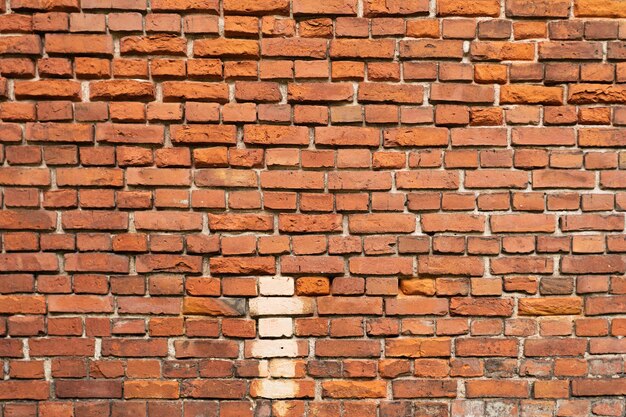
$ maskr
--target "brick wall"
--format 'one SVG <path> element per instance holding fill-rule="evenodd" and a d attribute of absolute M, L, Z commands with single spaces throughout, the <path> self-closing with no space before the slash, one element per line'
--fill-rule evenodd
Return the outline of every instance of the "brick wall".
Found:
<path fill-rule="evenodd" d="M 626 388 L 626 239 L 623 233 L 626 200 L 626 61 L 626 1 L 616 0 L 8 0 L 0 5 L 0 198 L 0 417 L 341 417 L 545 417 L 624 416 Z"/>

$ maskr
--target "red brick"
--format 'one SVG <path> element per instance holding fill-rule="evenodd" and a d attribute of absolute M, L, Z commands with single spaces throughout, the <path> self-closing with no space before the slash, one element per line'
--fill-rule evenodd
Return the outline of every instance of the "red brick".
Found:
<path fill-rule="evenodd" d="M 364 4 L 364 11 L 366 16 L 404 15 L 420 13 L 427 13 L 429 4 L 424 0 L 408 0 L 404 1 L 400 0 L 367 0 Z"/>
<path fill-rule="evenodd" d="M 46 34 L 45 39 L 45 48 L 48 53 L 86 55 L 113 55 L 113 41 L 111 37 L 106 35 L 93 35 L 71 34 Z"/>
<path fill-rule="evenodd" d="M 371 258 L 360 257 L 356 258 L 351 258 L 349 264 L 350 272 L 354 274 L 363 275 L 412 275 L 413 269 L 413 261 L 409 258 L 395 258 L 391 257 L 387 258 Z"/>
<path fill-rule="evenodd" d="M 38 81 L 19 81 L 15 83 L 14 90 L 16 98 L 31 99 L 65 99 L 75 101 L 80 101 L 81 92 L 79 83 L 74 81 L 66 80 L 40 80 Z"/>
<path fill-rule="evenodd" d="M 338 215 L 309 215 L 287 214 L 281 214 L 279 217 L 279 230 L 288 233 L 325 233 L 340 232 L 342 229 L 342 216 Z"/>
<path fill-rule="evenodd" d="M 183 383 L 181 387 L 181 396 L 191 398 L 231 399 L 236 399 L 243 398 L 246 392 L 246 382 L 239 380 L 198 380 L 188 380 Z"/>
<path fill-rule="evenodd" d="M 431 85 L 430 98 L 430 102 L 450 102 L 473 103 L 492 103 L 494 100 L 494 91 L 493 87 L 477 85 L 446 83 L 445 84 L 437 83 Z"/>
<path fill-rule="evenodd" d="M 530 85 L 507 85 L 500 88 L 500 102 L 504 104 L 545 104 L 556 105 L 563 104 L 563 90 L 559 87 L 549 87 Z"/>
<path fill-rule="evenodd" d="M 58 271 L 59 266 L 57 258 L 54 254 L 50 253 L 33 254 L 31 253 L 12 253 L 8 254 L 0 255 L 0 269 L 6 272 L 53 272 Z"/>
<path fill-rule="evenodd" d="M 226 85 L 217 83 L 207 82 L 194 82 L 172 81 L 167 81 L 162 84 L 163 92 L 163 100 L 168 102 L 177 101 L 206 101 L 224 103 L 228 101 L 228 89 Z"/>
<path fill-rule="evenodd" d="M 500 299 L 478 298 L 472 299 L 454 298 L 451 300 L 450 311 L 457 315 L 468 316 L 511 316 L 513 313 L 513 302 L 509 299 Z"/>
<path fill-rule="evenodd" d="M 170 127 L 171 136 L 173 143 L 208 144 L 233 144 L 236 140 L 236 130 L 234 126 L 224 125 L 217 126 L 203 125 L 174 125 Z"/>
<path fill-rule="evenodd" d="M 371 58 L 392 58 L 395 51 L 395 44 L 390 40 L 365 40 L 343 39 L 337 39 L 330 42 L 330 56 L 334 58 L 354 58 L 358 59 Z"/>
<path fill-rule="evenodd" d="M 308 131 L 305 127 L 258 125 L 246 125 L 244 128 L 244 142 L 252 144 L 263 145 L 309 145 L 309 136 Z"/>
<path fill-rule="evenodd" d="M 452 59 L 461 59 L 463 55 L 463 46 L 462 41 L 452 40 L 408 40 L 399 42 L 400 57 L 404 59 L 417 58 Z"/>
<path fill-rule="evenodd" d="M 602 47 L 600 43 L 596 42 L 561 41 L 560 41 L 555 41 L 551 42 L 541 42 L 539 45 L 539 59 L 544 60 L 558 60 L 567 59 L 588 60 L 601 59 L 602 55 Z"/>
<path fill-rule="evenodd" d="M 39 36 L 33 35 L 22 35 L 20 36 L 5 36 L 0 43 L 0 53 L 5 54 L 38 54 L 41 52 L 42 48 L 41 42 Z"/>
<path fill-rule="evenodd" d="M 319 39 L 297 38 L 268 38 L 261 41 L 261 55 L 267 57 L 280 57 L 305 58 L 322 59 L 326 57 L 327 53 L 327 41 Z"/>
<path fill-rule="evenodd" d="M 457 381 L 453 380 L 397 380 L 392 382 L 394 398 L 452 398 L 456 397 L 457 385 Z"/>
<path fill-rule="evenodd" d="M 457 189 L 459 185 L 459 176 L 457 172 L 451 171 L 414 171 L 412 172 L 398 172 L 396 175 L 396 184 L 398 188 L 403 189 Z"/>
<path fill-rule="evenodd" d="M 46 311 L 45 301 L 43 297 L 35 296 L 21 296 L 18 295 L 14 296 L 0 296 L 0 310 L 5 314 L 44 314 Z"/>
<path fill-rule="evenodd" d="M 491 224 L 491 230 L 495 233 L 527 233 L 531 232 L 536 233 L 553 233 L 556 229 L 556 224 L 555 219 L 552 215 L 532 214 L 513 214 L 509 215 L 498 215 L 492 216 L 490 220 Z"/>
<path fill-rule="evenodd" d="M 55 338 L 34 338 L 29 341 L 30 354 L 34 356 L 92 356 L 95 351 L 95 343 L 94 339 L 80 338 L 69 338 L 57 337 Z"/>
<path fill-rule="evenodd" d="M 527 381 L 510 381 L 488 380 L 475 380 L 466 382 L 466 392 L 468 398 L 488 398 L 492 397 L 503 398 L 524 398 L 528 397 L 529 386 Z"/>
<path fill-rule="evenodd" d="M 567 0 L 547 1 L 548 0 L 533 1 L 532 3 L 527 0 L 513 0 L 506 3 L 506 12 L 507 16 L 516 17 L 559 17 L 563 18 L 568 16 L 571 3 Z"/>
<path fill-rule="evenodd" d="M 224 12 L 238 14 L 238 13 L 249 14 L 284 14 L 288 12 L 290 4 L 288 0 L 260 0 L 256 1 L 252 0 L 224 0 Z"/>
<path fill-rule="evenodd" d="M 584 354 L 586 349 L 586 341 L 578 339 L 556 338 L 551 339 L 531 340 L 525 340 L 524 351 L 525 355 L 531 357 L 564 356 L 580 356 Z"/>
<path fill-rule="evenodd" d="M 422 231 L 427 232 L 480 232 L 484 231 L 485 220 L 482 216 L 458 214 L 423 214 L 421 218 Z"/>
<path fill-rule="evenodd" d="M 470 339 L 458 339 L 456 343 L 456 347 L 455 351 L 458 356 L 494 357 L 517 357 L 518 353 L 518 342 L 514 339 L 477 338 Z"/>
<path fill-rule="evenodd" d="M 62 380 L 55 383 L 55 391 L 58 398 L 122 398 L 122 386 L 121 382 L 113 380 L 87 380 L 83 381 L 79 380 Z"/>
<path fill-rule="evenodd" d="M 484 268 L 480 258 L 472 257 L 461 258 L 452 256 L 441 256 L 436 255 L 432 256 L 418 256 L 418 273 L 426 275 L 454 275 L 479 276 L 483 274 Z"/>
<path fill-rule="evenodd" d="M 193 230 L 202 230 L 202 215 L 198 213 L 161 212 L 154 213 L 146 212 L 135 213 L 135 227 L 139 230 L 170 230 L 168 231 L 184 230 L 188 231 Z"/>
<path fill-rule="evenodd" d="M 154 87 L 151 83 L 147 82 L 128 80 L 116 80 L 114 81 L 99 81 L 90 84 L 90 96 L 91 100 L 128 100 L 149 101 L 153 99 L 155 94 Z"/>
<path fill-rule="evenodd" d="M 98 142 L 113 144 L 162 144 L 164 140 L 164 130 L 162 126 L 150 126 L 130 124 L 100 124 L 96 127 L 95 136 Z"/>
<path fill-rule="evenodd" d="M 574 396 L 623 396 L 626 391 L 626 382 L 622 379 L 598 379 L 590 380 L 592 379 L 585 380 L 581 379 L 572 381 L 572 392 Z"/>
<path fill-rule="evenodd" d="M 385 129 L 383 132 L 384 147 L 391 147 L 418 146 L 429 147 L 433 146 L 438 147 L 444 147 L 448 145 L 448 133 L 446 129 L 429 127 L 417 127 L 415 128 L 397 128 Z"/>
<path fill-rule="evenodd" d="M 176 0 L 156 0 L 151 6 L 153 11 L 190 11 L 217 12 L 219 3 L 217 0 L 182 0 L 184 1 Z"/>
<path fill-rule="evenodd" d="M 532 61 L 535 57 L 535 50 L 533 44 L 514 43 L 503 41 L 486 41 L 482 42 L 473 42 L 470 51 L 473 59 L 477 61 L 506 61 L 510 60 L 515 61 Z"/>
<path fill-rule="evenodd" d="M 358 101 L 364 103 L 370 102 L 381 103 L 408 104 L 421 104 L 423 101 L 423 88 L 420 86 L 390 84 L 378 83 L 360 83 L 358 90 Z"/>
<path fill-rule="evenodd" d="M 379 341 L 371 340 L 320 340 L 315 343 L 315 355 L 321 357 L 353 357 L 357 358 L 372 357 L 378 357 L 381 352 L 381 346 Z"/>
<path fill-rule="evenodd" d="M 387 394 L 387 383 L 384 381 L 364 381 L 339 380 L 335 381 L 322 382 L 322 396 L 326 398 L 384 398 Z"/>
<path fill-rule="evenodd" d="M 203 39 L 195 40 L 193 47 L 194 56 L 201 57 L 209 57 L 224 56 L 250 58 L 258 57 L 259 53 L 259 46 L 258 42 L 251 40 L 227 39 L 219 38 L 217 39 Z"/>
<path fill-rule="evenodd" d="M 28 380 L 23 381 L 15 380 L 5 380 L 0 383 L 0 399 L 5 400 L 47 400 L 49 397 L 50 384 L 44 381 Z"/>

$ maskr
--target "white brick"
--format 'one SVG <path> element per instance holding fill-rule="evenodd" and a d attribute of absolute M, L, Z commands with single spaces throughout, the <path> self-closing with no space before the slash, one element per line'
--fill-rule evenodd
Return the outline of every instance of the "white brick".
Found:
<path fill-rule="evenodd" d="M 285 417 L 293 414 L 293 401 L 272 401 L 272 413 L 277 417 Z"/>
<path fill-rule="evenodd" d="M 296 377 L 296 361 L 288 359 L 274 359 L 269 362 L 269 373 L 272 377 L 277 378 L 292 378 Z"/>
<path fill-rule="evenodd" d="M 264 316 L 287 316 L 310 315 L 314 313 L 314 307 L 313 300 L 309 298 L 274 297 L 273 297 L 259 297 L 249 300 L 250 315 L 253 317 Z"/>
<path fill-rule="evenodd" d="M 259 335 L 264 338 L 274 338 L 291 337 L 293 333 L 293 320 L 290 318 L 260 318 L 259 321 Z"/>
<path fill-rule="evenodd" d="M 268 296 L 290 296 L 294 294 L 295 289 L 294 279 L 290 277 L 260 277 L 259 280 L 260 294 Z"/>
<path fill-rule="evenodd" d="M 249 357 L 265 359 L 279 357 L 300 357 L 308 355 L 308 345 L 306 340 L 293 340 L 280 339 L 276 340 L 249 340 L 245 341 L 245 356 Z"/>
<path fill-rule="evenodd" d="M 287 380 L 256 380 L 252 382 L 251 389 L 257 397 L 272 399 L 277 399 L 294 398 L 298 396 L 299 386 L 295 381 Z"/>
<path fill-rule="evenodd" d="M 261 377 L 270 377 L 269 362 L 268 360 L 261 360 L 259 361 L 258 362 L 258 376 Z"/>

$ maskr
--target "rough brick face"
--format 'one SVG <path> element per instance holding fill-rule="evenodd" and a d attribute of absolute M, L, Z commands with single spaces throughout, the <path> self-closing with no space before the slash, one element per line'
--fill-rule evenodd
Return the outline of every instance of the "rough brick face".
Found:
<path fill-rule="evenodd" d="M 626 389 L 626 151 L 626 0 L 7 0 L 0 3 L 0 417 L 501 417 L 624 417 Z"/>

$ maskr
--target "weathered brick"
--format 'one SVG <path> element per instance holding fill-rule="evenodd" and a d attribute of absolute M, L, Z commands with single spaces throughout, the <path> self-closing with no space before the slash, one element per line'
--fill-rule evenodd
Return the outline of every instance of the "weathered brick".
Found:
<path fill-rule="evenodd" d="M 0 382 L 0 399 L 7 400 L 45 400 L 49 399 L 50 385 L 48 382 L 43 381 L 23 380 L 25 381 L 15 380 L 8 380 Z"/>
<path fill-rule="evenodd" d="M 246 125 L 244 128 L 244 142 L 252 144 L 272 146 L 273 145 L 301 145 L 305 146 L 309 144 L 309 132 L 305 127 L 287 126 L 259 125 Z"/>
<path fill-rule="evenodd" d="M 565 59 L 584 60 L 597 60 L 602 58 L 602 45 L 598 42 L 559 41 L 554 41 L 552 42 L 543 42 L 539 44 L 539 59 L 544 60 L 561 60 Z"/>
<path fill-rule="evenodd" d="M 487 380 L 466 381 L 466 392 L 468 398 L 488 398 L 492 397 L 503 398 L 524 398 L 528 397 L 529 385 L 527 381 L 509 381 Z"/>
<path fill-rule="evenodd" d="M 210 57 L 223 56 L 249 58 L 259 57 L 259 46 L 258 42 L 251 40 L 227 39 L 220 38 L 218 39 L 201 39 L 194 41 L 193 48 L 194 56 L 203 57 Z"/>
<path fill-rule="evenodd" d="M 287 0 L 224 0 L 224 12 L 237 14 L 241 13 L 250 14 L 284 14 L 288 12 L 290 4 L 291 3 Z"/>
<path fill-rule="evenodd" d="M 568 94 L 568 102 L 574 104 L 581 104 L 602 103 L 617 104 L 626 102 L 626 89 L 619 85 L 586 84 L 577 84 L 570 87 Z"/>
<path fill-rule="evenodd" d="M 290 84 L 288 87 L 288 100 L 291 102 L 333 102 L 352 101 L 354 93 L 352 84 L 346 83 L 338 83 L 331 85 L 324 83 L 303 83 L 301 84 Z"/>
<path fill-rule="evenodd" d="M 366 16 L 377 16 L 398 15 L 423 14 L 427 13 L 429 9 L 429 3 L 425 0 L 367 0 L 364 4 L 364 12 Z"/>
<path fill-rule="evenodd" d="M 473 338 L 471 339 L 465 338 L 463 339 L 458 339 L 456 343 L 456 352 L 458 356 L 493 357 L 516 357 L 518 354 L 518 341 L 514 339 L 478 338 Z"/>
<path fill-rule="evenodd" d="M 285 57 L 322 59 L 326 57 L 328 47 L 326 41 L 319 39 L 297 38 L 269 38 L 261 40 L 261 55 L 267 57 Z"/>
<path fill-rule="evenodd" d="M 329 0 L 323 4 L 310 0 L 293 0 L 293 14 L 332 15 L 356 15 L 357 11 L 357 0 Z"/>
<path fill-rule="evenodd" d="M 181 397 L 198 398 L 225 399 L 239 399 L 244 397 L 246 390 L 246 385 L 244 381 L 238 380 L 211 380 L 193 379 L 191 380 L 186 380 L 181 387 Z"/>
<path fill-rule="evenodd" d="M 545 297 L 547 298 L 537 298 L 539 299 L 529 298 L 519 299 L 518 308 L 519 314 L 524 315 L 535 315 L 539 316 L 546 315 L 555 315 L 580 314 L 582 310 L 582 300 L 576 297 L 560 298 L 555 297 L 551 298 Z"/>
<path fill-rule="evenodd" d="M 414 128 L 392 128 L 383 130 L 383 139 L 385 147 L 413 147 L 417 146 L 426 147 L 443 147 L 447 146 L 449 142 L 447 129 L 432 127 L 416 127 Z"/>
<path fill-rule="evenodd" d="M 380 143 L 380 132 L 376 129 L 372 128 L 350 127 L 317 127 L 315 130 L 315 143 L 324 146 L 365 146 L 378 147 Z"/>
<path fill-rule="evenodd" d="M 387 394 L 387 383 L 384 381 L 364 381 L 339 380 L 335 381 L 330 381 L 322 383 L 322 396 L 326 398 L 384 398 Z"/>
<path fill-rule="evenodd" d="M 506 15 L 512 17 L 557 17 L 564 18 L 568 16 L 571 3 L 569 0 L 559 0 L 555 1 L 545 0 L 508 0 L 506 3 Z"/>
<path fill-rule="evenodd" d="M 431 85 L 430 97 L 430 101 L 435 102 L 450 102 L 473 103 L 492 103 L 494 100 L 494 89 L 490 86 L 475 85 L 455 84 L 454 83 L 448 84 L 437 83 Z"/>
<path fill-rule="evenodd" d="M 162 84 L 163 96 L 163 100 L 168 102 L 177 101 L 207 101 L 224 103 L 228 101 L 228 89 L 225 84 L 205 82 L 167 81 Z"/>
<path fill-rule="evenodd" d="M 395 43 L 391 40 L 369 40 L 337 39 L 330 42 L 330 56 L 333 58 L 352 58 L 359 59 L 384 58 L 389 59 L 393 57 L 395 52 Z"/>
<path fill-rule="evenodd" d="M 91 100 L 128 100 L 151 101 L 154 97 L 154 87 L 151 83 L 131 80 L 117 80 L 113 81 L 100 81 L 90 84 L 90 96 Z"/>
<path fill-rule="evenodd" d="M 0 229 L 9 230 L 35 230 L 48 231 L 53 230 L 56 226 L 56 213 L 40 210 L 35 211 L 17 210 L 2 210 L 0 213 Z"/>
<path fill-rule="evenodd" d="M 404 59 L 417 58 L 461 59 L 463 55 L 463 45 L 462 41 L 452 40 L 404 40 L 399 42 L 399 47 L 400 57 Z"/>
<path fill-rule="evenodd" d="M 75 101 L 80 101 L 81 95 L 80 83 L 69 80 L 39 80 L 37 81 L 17 81 L 14 86 L 14 91 L 16 98 L 25 99 L 63 99 Z"/>
<path fill-rule="evenodd" d="M 619 18 L 626 17 L 626 7 L 619 1 L 615 0 L 611 0 L 603 2 L 596 0 L 576 0 L 574 3 L 574 12 L 576 16 L 601 17 L 606 17 Z"/>
<path fill-rule="evenodd" d="M 33 254 L 29 253 L 12 253 L 8 254 L 0 255 L 0 269 L 6 272 L 53 272 L 58 271 L 59 267 L 58 260 L 54 253 L 49 253 Z"/>
<path fill-rule="evenodd" d="M 174 143 L 186 144 L 234 144 L 236 141 L 236 127 L 228 125 L 171 125 L 170 130 L 171 138 Z"/>
<path fill-rule="evenodd" d="M 164 126 L 153 125 L 123 124 L 108 123 L 96 125 L 95 137 L 98 142 L 114 144 L 153 144 L 155 145 L 162 144 L 164 140 Z"/>
<path fill-rule="evenodd" d="M 41 54 L 42 46 L 39 36 L 33 35 L 22 35 L 20 36 L 3 36 L 0 42 L 0 54 L 17 54 L 32 55 Z"/>
<path fill-rule="evenodd" d="M 506 85 L 501 87 L 500 92 L 500 102 L 503 104 L 537 104 L 558 105 L 563 103 L 563 89 L 560 87 L 549 87 L 529 85 Z"/>
<path fill-rule="evenodd" d="M 472 299 L 454 298 L 451 300 L 450 309 L 452 314 L 464 316 L 511 316 L 513 313 L 513 301 L 510 299 L 498 299 L 478 298 Z"/>
<path fill-rule="evenodd" d="M 469 257 L 463 258 L 451 256 L 445 256 L 434 255 L 430 256 L 418 256 L 418 273 L 426 275 L 454 275 L 475 276 L 479 276 L 483 274 L 484 266 L 480 258 L 474 257 Z"/>
<path fill-rule="evenodd" d="M 154 55 L 186 55 L 186 39 L 170 35 L 155 35 L 153 36 L 131 36 L 123 37 L 120 41 L 120 50 L 121 54 L 128 54 L 137 55 L 141 54 Z"/>
<path fill-rule="evenodd" d="M 546 338 L 548 339 L 532 340 L 525 340 L 524 350 L 525 356 L 534 357 L 559 356 L 580 356 L 584 354 L 586 349 L 586 341 L 579 339 L 555 338 Z"/>
<path fill-rule="evenodd" d="M 56 54 L 85 55 L 113 55 L 113 38 L 107 35 L 94 35 L 72 34 L 45 34 L 45 46 L 46 52 Z"/>
<path fill-rule="evenodd" d="M 397 380 L 392 382 L 394 398 L 453 398 L 456 396 L 457 386 L 457 381 L 453 380 L 423 380 L 416 379 L 412 380 Z"/>
<path fill-rule="evenodd" d="M 385 354 L 389 357 L 407 357 L 411 358 L 432 357 L 449 357 L 451 354 L 451 342 L 449 338 L 434 338 L 430 339 L 424 338 L 401 338 L 399 339 L 387 339 L 385 342 Z"/>
<path fill-rule="evenodd" d="M 470 51 L 472 58 L 477 61 L 532 61 L 535 57 L 535 50 L 534 45 L 526 43 L 527 44 L 514 43 L 503 41 L 485 41 L 483 42 L 473 42 Z"/>

